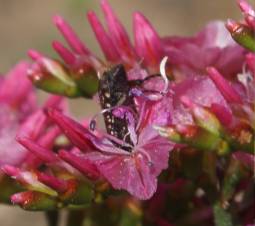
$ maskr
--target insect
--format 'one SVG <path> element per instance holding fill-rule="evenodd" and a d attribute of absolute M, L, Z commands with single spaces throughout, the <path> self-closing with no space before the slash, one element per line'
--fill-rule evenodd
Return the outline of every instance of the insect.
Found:
<path fill-rule="evenodd" d="M 124 66 L 120 64 L 113 67 L 105 71 L 102 75 L 99 81 L 99 85 L 98 92 L 100 103 L 104 120 L 107 133 L 119 139 L 132 146 L 134 145 L 130 136 L 128 129 L 128 120 L 126 117 L 122 118 L 116 117 L 113 113 L 114 109 L 120 107 L 126 107 L 130 109 L 134 112 L 136 112 L 135 105 L 132 93 L 132 89 L 135 87 L 141 87 L 144 82 L 150 79 L 155 77 L 162 76 L 161 74 L 155 74 L 147 76 L 145 79 L 132 80 L 128 80 L 126 72 Z M 90 124 L 90 129 L 94 131 L 96 123 L 93 119 Z M 127 151 L 131 151 L 131 147 L 121 146 L 121 148 Z M 156 91 L 144 90 L 142 91 L 147 92 L 154 92 Z M 116 146 L 120 146 L 118 143 Z"/>
<path fill-rule="evenodd" d="M 101 107 L 103 109 L 108 109 L 110 110 L 103 113 L 105 125 L 106 127 L 107 133 L 118 138 L 119 139 L 124 141 L 129 144 L 133 145 L 130 138 L 128 134 L 128 122 L 126 118 L 120 118 L 115 116 L 112 112 L 114 109 L 114 107 L 121 106 L 125 106 L 134 109 L 135 108 L 133 97 L 129 95 L 131 87 L 128 81 L 127 76 L 125 69 L 123 65 L 118 65 L 104 72 L 99 82 L 99 91 L 98 91 Z"/>

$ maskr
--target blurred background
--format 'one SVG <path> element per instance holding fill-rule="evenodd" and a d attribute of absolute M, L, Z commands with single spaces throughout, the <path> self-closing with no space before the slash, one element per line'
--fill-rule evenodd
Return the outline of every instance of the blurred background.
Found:
<path fill-rule="evenodd" d="M 52 16 L 56 14 L 61 14 L 69 21 L 80 36 L 93 51 L 99 55 L 101 55 L 93 34 L 86 19 L 86 11 L 94 9 L 102 19 L 102 14 L 99 8 L 99 0 L 0 0 L 0 74 L 6 73 L 12 65 L 21 59 L 26 59 L 26 53 L 28 49 L 33 48 L 43 52 L 51 56 L 56 56 L 51 48 L 51 41 L 55 39 L 62 39 L 52 23 Z M 150 20 L 161 36 L 170 35 L 190 35 L 194 34 L 198 31 L 209 21 L 214 20 L 232 18 L 236 19 L 241 17 L 235 0 L 109 0 L 112 6 L 131 35 L 132 27 L 132 12 L 139 10 Z M 43 226 L 47 224 L 42 213 L 32 213 L 23 211 L 16 207 L 0 206 L 0 226 L 35 226 Z M 72 110 L 78 117 L 91 115 L 95 110 L 95 106 L 88 106 L 92 103 L 82 100 L 76 100 L 71 102 L 71 106 Z"/>

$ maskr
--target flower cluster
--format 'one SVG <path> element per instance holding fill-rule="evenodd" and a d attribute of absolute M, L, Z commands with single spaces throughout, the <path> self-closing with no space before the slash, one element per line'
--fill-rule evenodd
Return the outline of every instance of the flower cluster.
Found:
<path fill-rule="evenodd" d="M 0 101 L 2 105 L 0 112 L 0 143 L 3 143 L 0 150 L 0 166 L 3 172 L 18 182 L 27 191 L 19 191 L 11 196 L 11 201 L 28 210 L 55 210 L 63 208 L 89 209 L 85 216 L 94 225 L 156 225 L 160 226 L 183 225 L 252 225 L 254 205 L 252 197 L 254 186 L 253 174 L 255 162 L 254 154 L 255 124 L 255 60 L 254 49 L 255 12 L 246 1 L 240 0 L 239 4 L 244 15 L 246 22 L 239 23 L 229 20 L 225 26 L 223 22 L 212 22 L 194 37 L 160 37 L 146 18 L 140 13 L 134 13 L 134 46 L 130 41 L 129 36 L 106 0 L 102 0 L 101 5 L 107 25 L 105 29 L 94 12 L 88 12 L 88 19 L 106 59 L 98 59 L 78 37 L 70 25 L 60 16 L 53 17 L 55 24 L 69 45 L 70 50 L 57 40 L 52 43 L 61 60 L 53 59 L 31 49 L 28 54 L 33 60 L 33 64 L 21 63 L 5 78 L 0 81 Z M 62 97 L 52 96 L 41 109 L 35 102 L 35 94 L 25 74 L 35 86 L 47 92 L 71 98 L 81 97 L 90 98 L 98 102 L 102 109 L 92 118 L 79 122 L 69 115 Z M 97 118 L 101 114 L 104 120 L 105 130 L 97 124 Z M 101 209 L 102 218 L 95 217 Z"/>
<path fill-rule="evenodd" d="M 52 148 L 54 144 L 56 137 L 61 133 L 59 129 L 48 120 L 44 113 L 44 109 L 51 107 L 61 110 L 62 109 L 63 101 L 61 97 L 51 96 L 46 102 L 43 107 L 39 107 L 36 102 L 36 94 L 31 83 L 27 78 L 27 71 L 31 65 L 26 62 L 20 62 L 5 76 L 1 77 L 0 88 L 0 101 L 1 103 L 0 118 L 1 127 L 0 132 L 0 141 L 1 145 L 0 152 L 0 166 L 3 167 L 8 164 L 13 166 L 22 167 L 36 167 L 40 165 L 40 162 L 21 145 L 15 139 L 17 135 L 29 138 L 35 142 L 42 143 L 48 148 Z M 9 184 L 1 172 L 1 177 L 0 182 L 2 189 Z M 6 200 L 6 194 L 1 194 L 1 200 Z"/>

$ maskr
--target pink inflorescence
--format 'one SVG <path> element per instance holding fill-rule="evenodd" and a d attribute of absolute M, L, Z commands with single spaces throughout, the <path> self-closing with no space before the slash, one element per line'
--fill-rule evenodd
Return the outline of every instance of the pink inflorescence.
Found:
<path fill-rule="evenodd" d="M 90 12 L 86 15 L 106 59 L 99 59 L 78 37 L 71 26 L 60 15 L 53 18 L 54 23 L 65 39 L 69 47 L 56 40 L 52 44 L 62 61 L 49 58 L 34 50 L 28 52 L 33 61 L 32 65 L 21 63 L 6 79 L 0 80 L 0 102 L 4 104 L 0 111 L 0 144 L 9 149 L 0 149 L 0 164 L 3 172 L 16 180 L 29 191 L 12 195 L 12 202 L 20 205 L 24 208 L 44 208 L 47 199 L 48 208 L 75 207 L 86 204 L 92 200 L 101 200 L 114 190 L 123 190 L 128 192 L 127 200 L 133 204 L 139 200 L 151 200 L 146 208 L 149 213 L 144 216 L 153 225 L 172 225 L 172 217 L 158 211 L 174 204 L 166 201 L 175 201 L 171 194 L 181 195 L 185 196 L 188 191 L 192 201 L 185 203 L 188 210 L 203 209 L 208 220 L 214 211 L 208 205 L 210 199 L 203 196 L 211 194 L 219 196 L 219 200 L 212 204 L 225 210 L 229 204 L 235 202 L 236 196 L 248 189 L 255 162 L 253 153 L 254 145 L 255 116 L 254 112 L 255 94 L 255 56 L 251 44 L 239 46 L 236 42 L 243 43 L 233 32 L 245 25 L 247 38 L 254 29 L 255 14 L 253 8 L 244 0 L 238 1 L 246 21 L 239 23 L 230 20 L 225 26 L 222 22 L 212 22 L 196 35 L 191 37 L 160 37 L 147 19 L 140 13 L 136 12 L 133 17 L 134 43 L 133 45 L 125 29 L 106 0 L 101 0 L 101 6 L 107 26 L 102 25 L 95 12 Z M 48 92 L 69 97 L 89 97 L 101 104 L 101 111 L 92 118 L 79 122 L 68 116 L 61 97 L 52 96 L 41 109 L 36 106 L 31 85 L 27 80 L 19 78 L 28 70 L 28 76 L 36 86 Z M 131 84 L 126 93 L 120 91 L 120 99 L 115 106 L 102 102 L 111 96 L 109 92 L 102 95 L 102 78 L 119 67 L 123 68 L 125 84 Z M 97 124 L 96 117 L 100 114 L 104 115 L 106 131 Z M 119 131 L 126 131 L 124 136 L 111 129 L 115 120 L 120 120 Z M 17 88 L 16 79 L 20 81 L 20 93 L 12 91 Z M 192 216 L 190 212 L 186 215 L 193 219 L 200 220 L 198 215 Z M 250 217 L 245 220 L 241 216 L 239 221 L 251 223 Z M 252 204 L 248 203 L 244 208 L 250 211 Z M 119 85 L 117 80 L 116 84 L 112 85 L 113 89 Z M 13 141 L 16 134 L 18 143 Z"/>

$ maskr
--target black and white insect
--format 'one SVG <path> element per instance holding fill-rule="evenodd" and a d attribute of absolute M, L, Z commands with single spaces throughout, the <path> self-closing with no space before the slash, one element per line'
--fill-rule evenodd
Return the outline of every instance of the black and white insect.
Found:
<path fill-rule="evenodd" d="M 134 145 L 132 142 L 128 129 L 128 120 L 125 116 L 124 118 L 116 117 L 113 113 L 114 110 L 119 107 L 126 107 L 135 112 L 136 112 L 134 100 L 134 95 L 142 95 L 147 92 L 155 93 L 155 91 L 146 90 L 140 91 L 133 93 L 134 87 L 141 87 L 144 82 L 155 77 L 162 76 L 166 84 L 164 89 L 161 93 L 157 92 L 155 96 L 164 95 L 164 92 L 166 92 L 168 85 L 168 80 L 164 70 L 162 70 L 162 65 L 160 68 L 161 74 L 156 74 L 148 76 L 144 79 L 132 80 L 128 80 L 126 71 L 123 65 L 120 64 L 109 69 L 104 72 L 100 78 L 99 83 L 98 94 L 104 120 L 107 133 L 119 139 L 132 146 Z M 93 130 L 95 129 L 96 123 L 95 119 L 93 119 L 90 124 L 90 129 Z M 121 148 L 127 151 L 130 151 L 130 147 L 121 146 Z M 163 60 L 163 67 L 165 67 L 166 62 L 167 58 Z M 156 99 L 152 96 L 148 96 L 147 99 Z M 117 143 L 116 146 L 120 146 Z"/>

